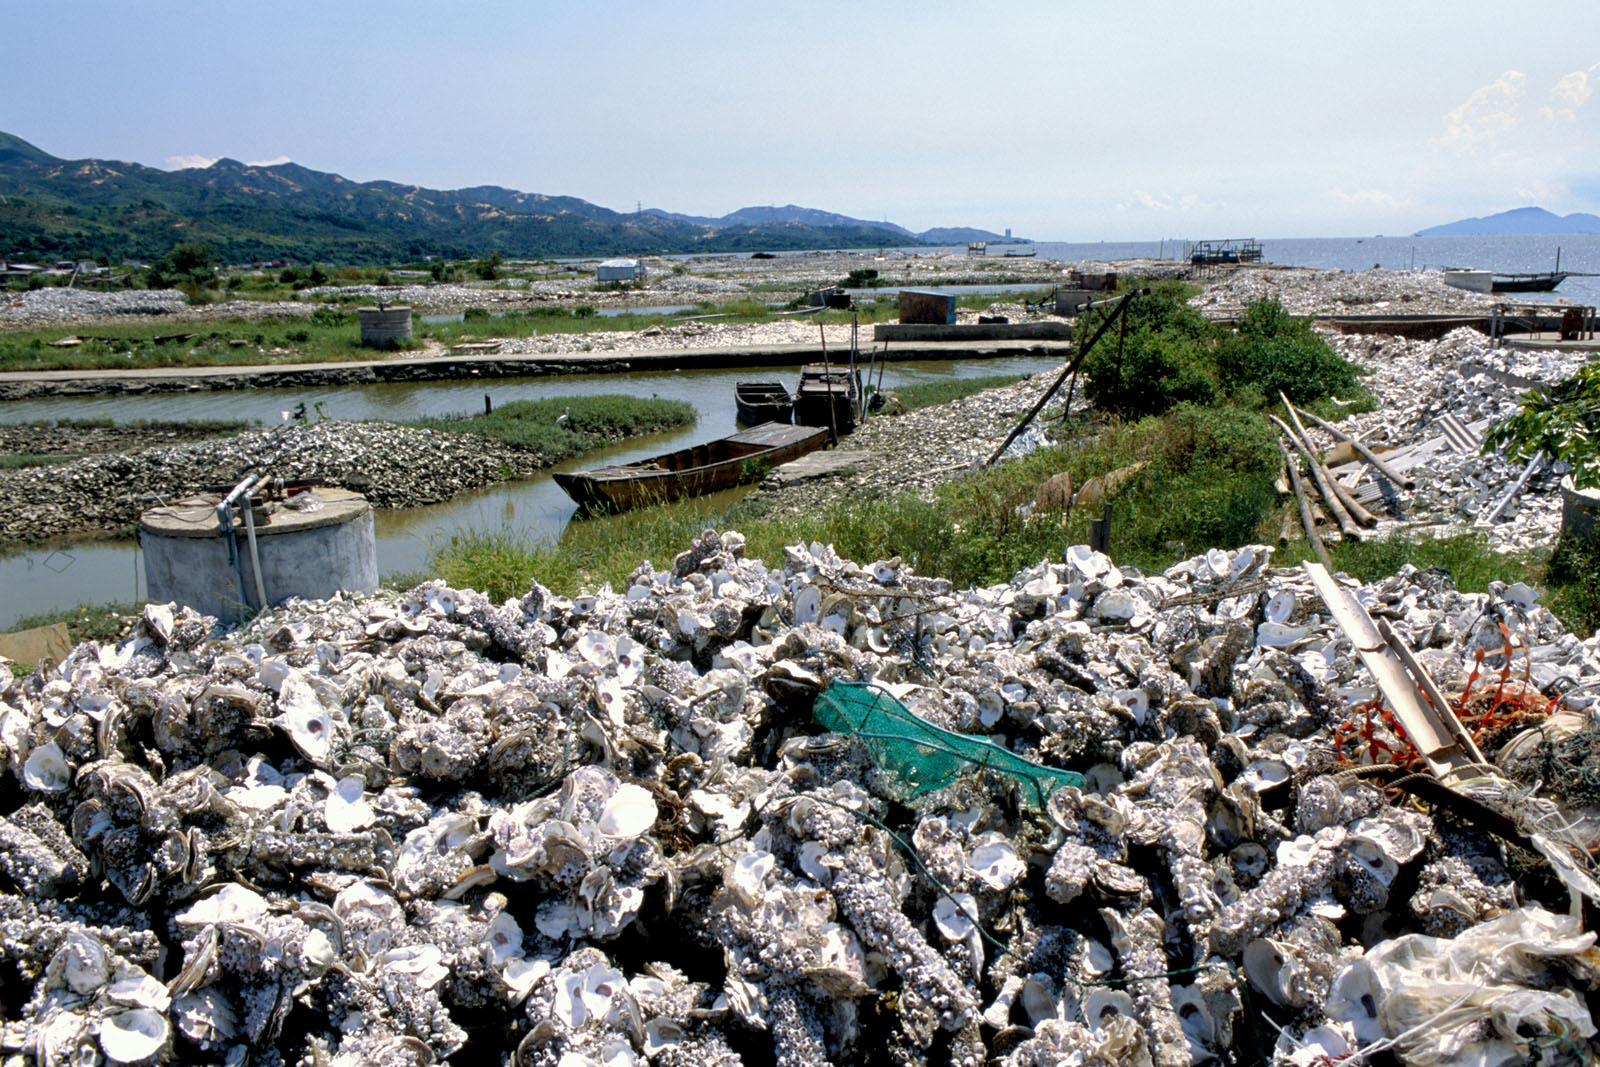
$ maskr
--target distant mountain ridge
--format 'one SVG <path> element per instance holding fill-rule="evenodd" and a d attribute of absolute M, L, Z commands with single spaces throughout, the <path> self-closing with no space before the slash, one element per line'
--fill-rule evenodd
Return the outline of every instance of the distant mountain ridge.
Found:
<path fill-rule="evenodd" d="M 1479 218 L 1470 218 L 1417 231 L 1414 236 L 1556 234 L 1579 234 L 1600 233 L 1600 216 L 1588 213 L 1577 213 L 1561 216 L 1539 207 L 1522 207 Z"/>
<path fill-rule="evenodd" d="M 157 258 L 182 241 L 207 242 L 226 262 L 279 258 L 357 263 L 406 261 L 432 255 L 460 258 L 501 254 L 508 257 L 589 256 L 865 247 L 922 243 L 904 227 L 794 206 L 745 208 L 715 220 L 654 210 L 623 214 L 571 196 L 552 196 L 493 186 L 440 190 L 383 180 L 360 183 L 293 163 L 253 165 L 224 157 L 205 167 L 168 171 L 120 161 L 59 159 L 14 135 L 0 132 L 0 256 L 15 254 L 28 258 Z"/>

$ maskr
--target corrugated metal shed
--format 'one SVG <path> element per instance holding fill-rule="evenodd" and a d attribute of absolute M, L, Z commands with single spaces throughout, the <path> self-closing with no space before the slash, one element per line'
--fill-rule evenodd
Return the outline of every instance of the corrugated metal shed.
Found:
<path fill-rule="evenodd" d="M 597 270 L 597 281 L 626 281 L 633 280 L 640 276 L 640 264 L 638 260 L 623 258 L 614 258 L 599 262 Z"/>

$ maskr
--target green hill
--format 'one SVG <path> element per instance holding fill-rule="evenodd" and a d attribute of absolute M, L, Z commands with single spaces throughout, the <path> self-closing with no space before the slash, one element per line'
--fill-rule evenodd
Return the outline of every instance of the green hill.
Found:
<path fill-rule="evenodd" d="M 169 172 L 132 163 L 94 159 L 59 160 L 16 136 L 0 132 L 0 254 L 42 259 L 97 257 L 155 259 L 185 240 L 208 243 L 227 262 L 269 259 L 370 263 L 408 261 L 430 254 L 459 258 L 500 254 L 508 258 L 864 247 L 918 243 L 899 228 L 867 224 L 817 226 L 793 221 L 752 225 L 709 225 L 649 212 L 621 214 L 573 197 L 543 195 L 490 186 L 449 191 L 383 181 L 359 183 L 292 163 L 259 167 L 224 158 L 207 167 Z"/>

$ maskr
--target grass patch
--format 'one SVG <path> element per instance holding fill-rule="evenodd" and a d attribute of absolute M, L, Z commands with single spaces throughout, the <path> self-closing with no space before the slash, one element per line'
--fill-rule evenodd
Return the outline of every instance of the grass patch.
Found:
<path fill-rule="evenodd" d="M 691 425 L 697 419 L 694 407 L 686 402 L 619 395 L 597 395 L 508 402 L 489 414 L 421 419 L 406 424 L 450 433 L 471 433 L 491 437 L 509 446 L 538 453 L 551 462 L 582 453 L 606 441 Z"/>
<path fill-rule="evenodd" d="M 0 470 L 24 469 L 55 465 L 83 457 L 87 453 L 58 453 L 54 454 L 12 453 L 10 454 L 0 454 Z"/>
<path fill-rule="evenodd" d="M 1346 540 L 1325 542 L 1335 568 L 1366 583 L 1394 575 L 1403 565 L 1412 564 L 1423 570 L 1435 570 L 1448 576 L 1459 590 L 1471 592 L 1484 592 L 1491 581 L 1532 581 L 1538 567 L 1529 559 L 1495 552 L 1484 535 L 1470 532 L 1444 537 L 1433 537 L 1401 531 L 1384 538 L 1362 541 Z M 1280 548 L 1273 557 L 1276 565 L 1294 566 L 1316 557 L 1307 542 L 1301 539 Z"/>
<path fill-rule="evenodd" d="M 1549 593 L 1546 603 L 1572 632 L 1584 637 L 1594 634 L 1600 627 L 1600 545 L 1586 545 L 1563 538 L 1552 554 L 1545 573 L 1546 583 Z"/>
<path fill-rule="evenodd" d="M 967 397 L 986 390 L 1014 384 L 1025 379 L 1029 375 L 994 375 L 982 377 L 929 382 L 895 388 L 892 392 L 908 411 L 936 405 Z"/>
<path fill-rule="evenodd" d="M 212 323 L 83 326 L 72 332 L 61 328 L 0 333 L 0 370 L 17 371 L 72 369 L 134 369 L 183 366 L 220 366 L 309 361 L 342 361 L 371 358 L 374 350 L 359 346 L 359 326 L 353 314 L 323 321 L 234 318 Z M 50 343 L 71 336 L 82 337 L 82 343 L 72 347 L 55 347 Z"/>
<path fill-rule="evenodd" d="M 74 645 L 83 641 L 114 643 L 127 635 L 135 624 L 144 607 L 143 603 L 113 602 L 100 605 L 81 604 L 75 607 L 30 615 L 20 619 L 10 627 L 13 632 L 61 623 L 66 623 L 70 639 Z"/>

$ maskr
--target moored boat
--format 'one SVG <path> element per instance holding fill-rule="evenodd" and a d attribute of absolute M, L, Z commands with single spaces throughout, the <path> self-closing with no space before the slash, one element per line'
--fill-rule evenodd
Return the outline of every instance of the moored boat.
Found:
<path fill-rule="evenodd" d="M 582 508 L 597 511 L 625 510 L 716 491 L 759 479 L 765 471 L 822 447 L 828 434 L 822 429 L 769 422 L 721 439 L 631 463 L 553 474 L 554 481 Z"/>
<path fill-rule="evenodd" d="M 791 421 L 793 401 L 783 383 L 776 381 L 744 381 L 735 383 L 734 389 L 737 418 L 741 424 L 752 426 L 767 422 L 787 423 Z"/>
<path fill-rule="evenodd" d="M 1569 276 L 1563 272 L 1496 274 L 1492 280 L 1492 291 L 1499 293 L 1538 292 L 1551 292 Z"/>
<path fill-rule="evenodd" d="M 860 415 L 860 388 L 858 379 L 846 368 L 813 364 L 803 366 L 794 401 L 794 419 L 797 425 L 820 427 L 841 434 L 852 431 Z"/>

